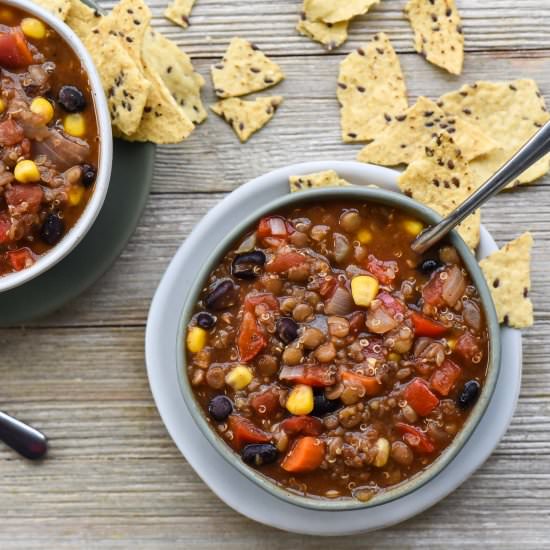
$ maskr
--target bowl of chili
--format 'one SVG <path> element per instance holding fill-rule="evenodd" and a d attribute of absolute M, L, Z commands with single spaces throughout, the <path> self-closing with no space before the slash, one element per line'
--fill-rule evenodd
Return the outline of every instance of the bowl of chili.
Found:
<path fill-rule="evenodd" d="M 442 247 L 416 257 L 408 247 L 421 228 L 440 219 L 434 211 L 399 193 L 377 189 L 350 187 L 307 191 L 274 200 L 240 224 L 218 245 L 191 289 L 181 315 L 176 365 L 182 393 L 192 415 L 205 437 L 228 462 L 269 493 L 292 504 L 319 510 L 347 510 L 379 505 L 410 493 L 441 473 L 466 442 L 486 410 L 500 369 L 500 333 L 492 299 L 475 257 L 455 232 Z"/>
<path fill-rule="evenodd" d="M 103 204 L 109 184 L 112 159 L 112 133 L 109 112 L 100 79 L 89 53 L 71 29 L 40 6 L 20 0 L 5 0 L 0 3 L 0 63 L 2 84 L 0 106 L 0 292 L 19 286 L 43 273 L 71 252 L 92 226 Z"/>

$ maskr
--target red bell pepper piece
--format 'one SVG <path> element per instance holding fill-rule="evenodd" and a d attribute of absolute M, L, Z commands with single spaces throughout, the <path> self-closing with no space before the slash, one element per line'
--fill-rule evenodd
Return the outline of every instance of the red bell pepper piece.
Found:
<path fill-rule="evenodd" d="M 427 337 L 436 338 L 440 337 L 446 333 L 448 329 L 443 325 L 424 316 L 419 313 L 413 311 L 411 314 L 411 318 L 415 331 L 415 335 L 418 337 Z"/>
<path fill-rule="evenodd" d="M 434 371 L 430 379 L 430 387 L 440 394 L 442 396 L 447 396 L 458 379 L 461 374 L 461 367 L 449 359 L 446 359 L 438 369 Z"/>
<path fill-rule="evenodd" d="M 460 356 L 464 359 L 471 362 L 473 358 L 477 355 L 482 351 L 479 344 L 477 339 L 474 335 L 469 332 L 464 332 L 458 339 L 456 344 L 455 353 Z"/>
<path fill-rule="evenodd" d="M 34 257 L 31 251 L 27 248 L 20 248 L 20 249 L 8 251 L 7 256 L 8 261 L 12 267 L 16 271 L 20 271 L 34 263 Z"/>
<path fill-rule="evenodd" d="M 395 426 L 402 435 L 405 442 L 406 443 L 420 453 L 431 453 L 435 450 L 435 446 L 429 438 L 418 428 L 398 421 Z"/>
<path fill-rule="evenodd" d="M 258 414 L 262 416 L 269 416 L 276 412 L 281 407 L 279 397 L 279 393 L 274 387 L 270 387 L 263 391 L 254 393 L 250 397 L 250 406 Z"/>
<path fill-rule="evenodd" d="M 321 434 L 323 430 L 323 424 L 321 420 L 315 417 L 301 415 L 303 416 L 295 416 L 289 417 L 283 420 L 279 427 L 289 435 L 301 435 L 316 436 Z"/>
<path fill-rule="evenodd" d="M 300 253 L 292 251 L 287 252 L 279 252 L 266 264 L 265 268 L 267 272 L 274 273 L 282 273 L 287 271 L 291 268 L 304 264 L 307 260 L 306 256 Z"/>
<path fill-rule="evenodd" d="M 233 435 L 232 443 L 236 449 L 242 449 L 243 444 L 252 443 L 265 443 L 271 441 L 271 435 L 257 427 L 253 422 L 242 416 L 231 414 L 228 419 L 228 428 L 232 431 Z"/>
<path fill-rule="evenodd" d="M 258 323 L 254 314 L 248 311 L 245 311 L 240 327 L 237 340 L 238 349 L 239 349 L 240 360 L 244 362 L 249 362 L 261 352 L 267 345 L 267 338 L 263 329 Z"/>
<path fill-rule="evenodd" d="M 376 377 L 372 376 L 367 376 L 352 372 L 348 371 L 343 371 L 341 375 L 342 380 L 347 381 L 355 385 L 359 385 L 363 387 L 367 396 L 374 396 L 380 394 L 382 389 L 382 385 Z"/>
<path fill-rule="evenodd" d="M 314 387 L 325 387 L 333 385 L 336 380 L 335 372 L 328 367 L 316 365 L 304 365 L 300 366 L 286 366 L 282 368 L 279 374 L 279 379 L 290 383 L 308 385 Z"/>
<path fill-rule="evenodd" d="M 15 29 L 10 32 L 4 33 L 0 33 L 0 66 L 9 69 L 19 69 L 28 67 L 33 61 L 33 57 L 24 35 L 20 29 Z"/>
<path fill-rule="evenodd" d="M 428 387 L 427 383 L 422 378 L 414 378 L 406 387 L 404 391 L 404 397 L 410 406 L 421 416 L 426 416 L 439 404 L 439 400 Z"/>
<path fill-rule="evenodd" d="M 244 301 L 245 311 L 250 311 L 248 312 L 254 313 L 255 308 L 257 305 L 264 304 L 269 310 L 274 311 L 279 311 L 279 303 L 273 294 L 266 292 L 263 293 L 249 294 L 246 296 Z"/>

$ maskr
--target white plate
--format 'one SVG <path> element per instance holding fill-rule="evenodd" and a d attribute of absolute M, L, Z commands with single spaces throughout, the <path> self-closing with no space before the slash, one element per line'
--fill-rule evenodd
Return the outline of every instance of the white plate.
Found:
<path fill-rule="evenodd" d="M 146 358 L 149 381 L 158 410 L 174 442 L 197 473 L 218 497 L 238 512 L 256 521 L 291 532 L 320 535 L 344 535 L 365 532 L 389 526 L 405 520 L 429 508 L 457 488 L 488 458 L 506 431 L 513 415 L 520 388 L 522 348 L 520 331 L 502 327 L 502 366 L 493 397 L 485 415 L 463 449 L 441 474 L 414 492 L 398 500 L 369 509 L 340 512 L 326 512 L 310 510 L 288 504 L 272 496 L 248 480 L 220 456 L 202 435 L 187 409 L 180 390 L 176 367 L 176 341 L 182 336 L 177 333 L 180 316 L 189 286 L 203 263 L 220 240 L 235 224 L 267 202 L 288 192 L 288 176 L 333 169 L 350 182 L 360 185 L 375 184 L 395 191 L 397 172 L 385 168 L 352 162 L 319 162 L 295 165 L 266 174 L 242 186 L 224 199 L 203 218 L 176 254 L 159 285 L 150 309 L 146 335 Z M 482 227 L 479 256 L 483 257 L 497 248 L 490 234 Z"/>

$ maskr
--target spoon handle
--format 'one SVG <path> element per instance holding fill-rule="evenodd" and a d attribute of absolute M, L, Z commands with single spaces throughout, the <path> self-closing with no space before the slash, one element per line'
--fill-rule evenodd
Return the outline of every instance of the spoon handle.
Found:
<path fill-rule="evenodd" d="M 427 229 L 420 234 L 411 245 L 413 251 L 422 254 L 440 240 L 459 223 L 476 210 L 491 197 L 516 178 L 528 168 L 550 151 L 550 120 L 507 162 L 492 176 L 451 213 L 437 224 Z"/>
<path fill-rule="evenodd" d="M 1 411 L 0 412 L 0 439 L 19 453 L 29 459 L 37 459 L 43 457 L 47 450 L 47 440 L 44 434 L 28 425 L 16 419 Z"/>

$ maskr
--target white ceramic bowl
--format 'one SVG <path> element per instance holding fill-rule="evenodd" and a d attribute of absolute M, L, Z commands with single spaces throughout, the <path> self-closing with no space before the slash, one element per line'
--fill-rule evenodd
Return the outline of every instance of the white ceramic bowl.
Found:
<path fill-rule="evenodd" d="M 85 209 L 75 225 L 66 234 L 52 249 L 42 256 L 30 267 L 18 272 L 8 274 L 0 277 L 0 293 L 21 285 L 43 273 L 55 265 L 74 249 L 86 234 L 93 224 L 103 204 L 108 189 L 111 171 L 113 150 L 111 122 L 106 99 L 103 90 L 100 78 L 89 54 L 76 34 L 65 24 L 44 9 L 28 0 L 2 0 L 3 4 L 19 8 L 37 17 L 58 33 L 73 50 L 80 60 L 88 76 L 95 108 L 100 140 L 98 168 L 94 191 Z"/>

